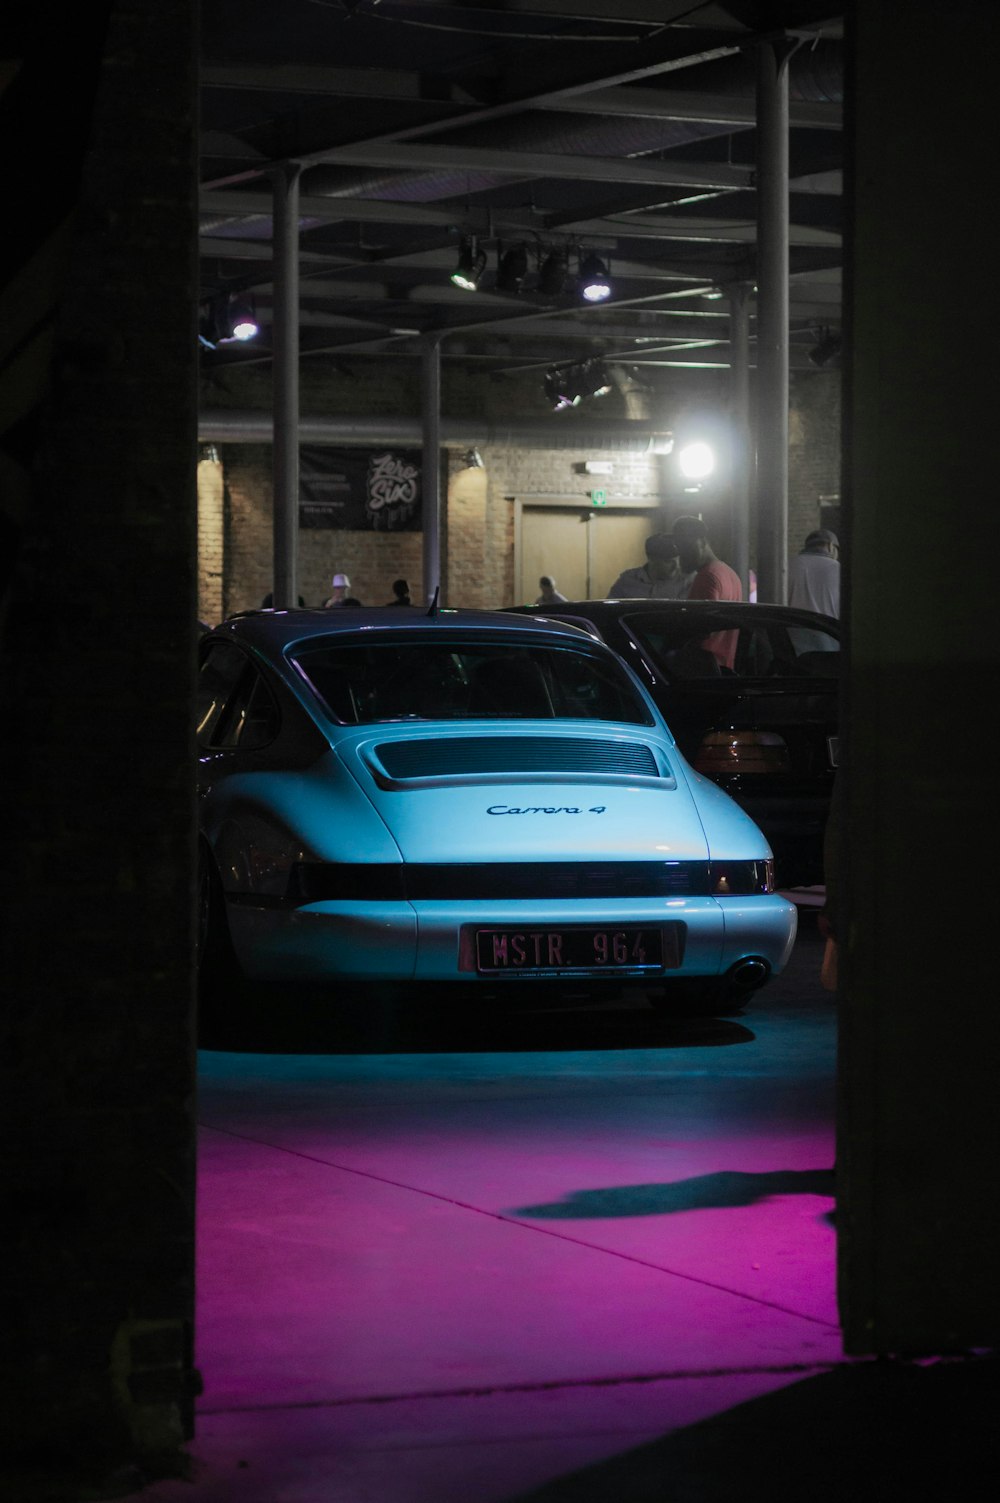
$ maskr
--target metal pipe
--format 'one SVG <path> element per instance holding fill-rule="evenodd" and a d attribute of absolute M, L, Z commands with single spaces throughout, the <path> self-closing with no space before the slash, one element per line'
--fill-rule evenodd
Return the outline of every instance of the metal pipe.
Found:
<path fill-rule="evenodd" d="M 756 488 L 758 531 L 758 599 L 768 602 L 785 603 L 787 592 L 789 335 L 789 228 L 788 61 L 797 44 L 785 38 L 758 45 L 757 94 L 758 130 L 757 235 L 758 243 Z"/>
<path fill-rule="evenodd" d="M 593 420 L 575 412 L 500 424 L 474 420 L 441 418 L 439 440 L 442 444 L 469 447 L 491 447 L 649 455 L 665 453 L 672 435 L 663 428 L 635 420 Z M 422 421 L 416 417 L 356 416 L 298 418 L 298 443 L 321 446 L 362 446 L 388 444 L 419 448 L 423 442 Z M 275 430 L 273 417 L 265 411 L 206 410 L 199 417 L 199 440 L 208 443 L 272 443 Z"/>
<path fill-rule="evenodd" d="M 299 469 L 299 198 L 300 169 L 296 164 L 284 164 L 273 173 L 274 225 L 273 256 L 274 297 L 273 314 L 274 367 L 273 372 L 273 604 L 278 609 L 293 607 L 297 601 L 297 557 Z"/>
<path fill-rule="evenodd" d="M 441 445 L 441 385 L 440 336 L 433 336 L 422 343 L 422 470 L 423 582 L 424 600 L 430 604 L 440 583 Z"/>

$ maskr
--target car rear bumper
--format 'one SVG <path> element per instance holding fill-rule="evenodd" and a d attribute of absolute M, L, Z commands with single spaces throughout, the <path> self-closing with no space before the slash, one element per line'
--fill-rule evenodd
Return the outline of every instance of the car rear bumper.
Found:
<path fill-rule="evenodd" d="M 760 957 L 774 973 L 783 969 L 795 937 L 795 906 L 777 894 L 740 897 L 554 902 L 376 902 L 322 901 L 297 907 L 257 906 L 244 902 L 229 907 L 230 928 L 237 957 L 246 974 L 255 979 L 298 979 L 317 981 L 489 981 L 493 986 L 521 979 L 563 981 L 567 976 L 659 982 L 664 976 L 718 976 L 746 957 Z M 680 965 L 649 970 L 630 966 L 545 971 L 517 968 L 504 975 L 479 976 L 468 936 L 477 929 L 559 932 L 575 925 L 607 931 L 647 929 L 678 925 Z"/>

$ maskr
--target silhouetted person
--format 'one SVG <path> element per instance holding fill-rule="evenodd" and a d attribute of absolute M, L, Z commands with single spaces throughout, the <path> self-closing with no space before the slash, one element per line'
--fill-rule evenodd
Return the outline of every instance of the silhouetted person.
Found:
<path fill-rule="evenodd" d="M 557 590 L 554 579 L 550 576 L 544 575 L 539 578 L 540 593 L 535 602 L 535 606 L 555 605 L 566 601 L 567 597 Z"/>
<path fill-rule="evenodd" d="M 678 599 L 687 597 L 691 581 L 691 573 L 685 572 L 680 562 L 678 545 L 668 533 L 658 532 L 645 539 L 646 564 L 622 572 L 608 591 L 606 599 L 645 598 Z"/>
<path fill-rule="evenodd" d="M 397 579 L 392 583 L 393 599 L 386 604 L 390 607 L 404 607 L 412 605 L 408 583 L 405 579 Z"/>
<path fill-rule="evenodd" d="M 839 542 L 836 534 L 826 529 L 816 529 L 806 537 L 803 549 L 790 563 L 788 578 L 788 605 L 811 610 L 836 618 L 840 616 L 840 583 Z"/>
<path fill-rule="evenodd" d="M 273 609 L 273 591 L 269 591 L 262 600 L 261 605 L 261 609 Z M 297 598 L 299 608 L 305 608 L 307 604 L 300 593 Z"/>

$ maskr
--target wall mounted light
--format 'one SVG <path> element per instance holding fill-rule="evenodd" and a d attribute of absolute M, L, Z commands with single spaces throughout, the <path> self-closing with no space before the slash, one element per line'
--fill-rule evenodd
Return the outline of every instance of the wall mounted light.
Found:
<path fill-rule="evenodd" d="M 476 291 L 486 265 L 486 252 L 479 247 L 476 237 L 464 237 L 461 243 L 458 263 L 451 276 L 451 281 L 457 286 L 465 290 Z"/>
<path fill-rule="evenodd" d="M 678 452 L 678 463 L 681 473 L 685 479 L 700 481 L 705 479 L 714 472 L 716 463 L 714 451 L 709 444 L 703 441 L 693 441 L 684 445 Z"/>

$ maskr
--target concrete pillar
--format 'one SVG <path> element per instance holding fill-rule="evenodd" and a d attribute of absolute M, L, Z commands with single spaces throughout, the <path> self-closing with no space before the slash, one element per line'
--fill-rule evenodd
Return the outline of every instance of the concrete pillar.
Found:
<path fill-rule="evenodd" d="M 1000 527 L 996 473 L 995 355 L 990 338 L 955 330 L 955 288 L 978 289 L 989 299 L 995 286 L 994 249 L 983 227 L 994 172 L 996 8 L 989 0 L 955 0 L 946 20 L 933 0 L 888 0 L 853 8 L 849 55 L 849 241 L 844 528 L 849 669 L 845 685 L 839 872 L 842 954 L 838 1192 L 839 1293 L 846 1348 L 852 1353 L 930 1353 L 996 1346 L 1000 1335 L 1000 1221 L 995 1200 L 1000 1150 L 1000 1030 L 993 925 L 1000 907 L 995 846 L 997 710 L 1000 652 L 995 603 Z"/>
<path fill-rule="evenodd" d="M 189 0 L 99 4 L 39 26 L 32 44 L 29 12 L 16 34 L 17 85 L 5 99 L 11 136 L 29 181 L 6 178 L 11 204 L 30 205 L 39 165 L 32 150 L 57 99 L 65 147 L 51 159 L 43 190 L 61 225 L 54 242 L 44 213 L 10 214 L 4 258 L 18 279 L 13 311 L 31 310 L 19 343 L 7 345 L 0 378 L 3 481 L 25 487 L 29 502 L 16 530 L 5 517 L 0 669 L 6 705 L 0 799 L 5 856 L 0 866 L 0 971 L 4 990 L 0 1088 L 5 1274 L 0 1386 L 4 1394 L 0 1492 L 5 1498 L 111 1496 L 136 1466 L 148 1477 L 182 1469 L 196 1386 L 192 1353 L 194 1250 L 194 687 L 197 523 L 196 12 Z"/>
<path fill-rule="evenodd" d="M 759 44 L 757 83 L 757 245 L 758 249 L 756 475 L 758 534 L 758 590 L 761 601 L 784 603 L 787 595 L 789 336 L 788 74 L 787 64 L 793 45 L 782 39 Z"/>
<path fill-rule="evenodd" d="M 440 548 L 441 476 L 441 388 L 440 341 L 437 336 L 424 341 L 422 349 L 422 498 L 423 524 L 423 598 L 429 603 L 441 581 Z"/>
<path fill-rule="evenodd" d="M 732 566 L 741 577 L 744 599 L 750 599 L 750 510 L 753 480 L 753 452 L 750 427 L 749 396 L 749 306 L 752 289 L 748 283 L 735 283 L 728 288 L 730 331 L 730 406 L 731 440 Z"/>
<path fill-rule="evenodd" d="M 285 164 L 273 173 L 274 235 L 274 320 L 273 405 L 274 425 L 273 480 L 273 604 L 278 609 L 297 604 L 297 570 L 299 453 L 299 167 L 295 164 Z"/>

